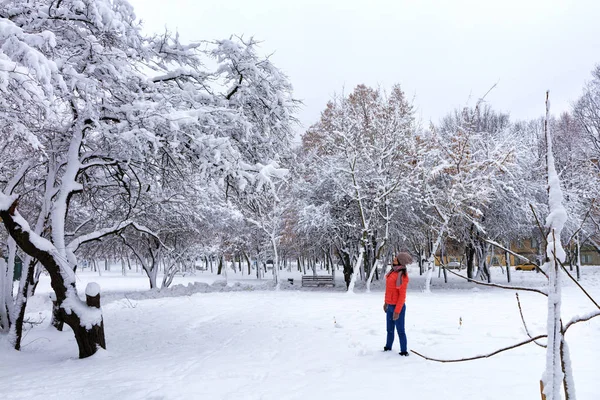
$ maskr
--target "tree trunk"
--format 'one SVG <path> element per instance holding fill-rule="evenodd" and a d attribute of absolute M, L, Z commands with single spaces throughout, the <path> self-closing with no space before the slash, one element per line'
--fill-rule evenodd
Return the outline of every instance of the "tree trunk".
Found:
<path fill-rule="evenodd" d="M 416 246 L 417 253 L 418 257 L 419 273 L 421 277 L 424 273 L 424 253 L 422 247 L 423 246 L 418 245 L 420 246 Z"/>
<path fill-rule="evenodd" d="M 441 272 L 442 271 L 444 278 L 444 283 L 447 284 L 448 282 L 447 270 L 444 266 L 444 268 L 440 268 Z M 445 258 L 445 265 L 448 265 L 448 257 L 445 251 L 445 245 L 442 246 L 443 255 L 441 259 Z"/>
<path fill-rule="evenodd" d="M 367 281 L 366 290 L 367 293 L 370 293 L 371 285 L 372 281 L 378 266 L 380 262 L 380 260 L 376 259 L 375 261 L 375 265 L 373 266 L 370 274 Z"/>
<path fill-rule="evenodd" d="M 576 273 L 578 282 L 581 278 L 580 270 L 581 262 L 581 246 L 580 241 L 579 234 L 578 232 L 576 239 L 577 258 L 576 259 Z"/>
<path fill-rule="evenodd" d="M 223 266 L 223 258 L 221 255 L 219 258 L 219 262 L 217 271 L 217 275 L 221 275 Z"/>
<path fill-rule="evenodd" d="M 12 324 L 11 320 L 12 316 L 10 310 L 10 305 L 13 304 L 12 291 L 12 274 L 14 270 L 14 262 L 13 265 L 13 269 L 4 259 L 0 257 L 0 332 L 8 332 Z"/>
<path fill-rule="evenodd" d="M 16 199 L 8 210 L 0 210 L 0 217 L 10 235 L 24 252 L 41 263 L 50 275 L 51 285 L 56 296 L 57 302 L 60 308 L 61 318 L 73 331 L 79 347 L 79 357 L 83 358 L 93 355 L 97 350 L 98 346 L 106 348 L 104 337 L 104 328 L 102 323 L 102 314 L 100 308 L 94 312 L 78 298 L 75 283 L 75 276 L 68 262 L 60 257 L 60 253 L 52 243 L 31 231 L 28 225 L 20 223 L 23 219 L 16 211 Z M 82 327 L 80 313 L 85 314 L 87 320 L 93 313 L 97 317 L 86 326 Z M 69 308 L 69 314 L 65 310 L 65 306 Z M 39 246 L 40 242 L 44 246 Z"/>
<path fill-rule="evenodd" d="M 338 251 L 339 254 L 343 265 L 343 271 L 344 279 L 348 290 L 350 284 L 353 272 L 353 269 L 350 257 L 350 254 L 346 252 L 340 252 Z"/>
<path fill-rule="evenodd" d="M 271 242 L 273 249 L 274 258 L 273 263 L 273 278 L 275 285 L 276 290 L 280 290 L 279 268 L 279 256 L 278 252 L 277 239 L 275 235 L 276 234 L 271 234 Z"/>
<path fill-rule="evenodd" d="M 569 269 L 572 273 L 574 269 L 574 264 L 577 251 L 576 246 L 577 245 L 572 242 L 570 242 L 568 246 L 568 250 L 569 268 Z"/>
<path fill-rule="evenodd" d="M 34 278 L 35 268 L 37 261 L 28 256 L 25 261 L 24 265 L 27 265 L 27 270 L 22 272 L 23 274 L 21 278 L 19 290 L 15 307 L 15 312 L 16 316 L 14 325 L 12 328 L 12 340 L 15 350 L 20 350 L 23 331 L 23 325 L 27 302 L 31 294 L 32 288 L 34 284 Z"/>
<path fill-rule="evenodd" d="M 559 262 L 564 262 L 564 250 L 560 240 L 563 227 L 567 219 L 567 213 L 563 205 L 563 195 L 560 185 L 560 180 L 556 169 L 552 147 L 552 134 L 548 128 L 549 110 L 548 92 L 546 92 L 546 117 L 544 125 L 544 130 L 546 142 L 546 163 L 549 215 L 545 221 L 549 231 L 546 242 L 547 271 L 548 277 L 547 299 L 548 305 L 546 361 L 546 367 L 543 376 L 544 392 L 549 400 L 560 400 L 560 387 L 565 381 L 572 382 L 572 374 L 571 365 L 566 371 L 563 345 L 564 339 L 563 325 L 561 318 L 561 303 L 562 299 L 560 269 Z M 574 388 L 565 387 L 566 398 L 569 399 L 571 392 Z M 564 215 L 564 219 L 555 216 L 558 215 Z"/>
<path fill-rule="evenodd" d="M 124 258 L 121 255 L 121 260 L 122 274 L 123 276 L 127 276 L 127 270 Z"/>
<path fill-rule="evenodd" d="M 467 246 L 465 250 L 466 254 L 467 277 L 470 279 L 474 279 L 474 268 L 475 254 L 476 250 L 471 240 Z"/>
<path fill-rule="evenodd" d="M 248 256 L 244 250 L 243 254 L 246 260 L 247 264 L 248 272 L 248 276 L 252 275 L 251 274 L 251 263 Z"/>
<path fill-rule="evenodd" d="M 509 255 L 508 251 L 505 251 L 505 261 L 507 276 L 507 280 L 510 284 L 511 280 L 510 261 L 510 253 Z M 507 250 L 508 248 L 508 245 L 506 245 Z"/>
<path fill-rule="evenodd" d="M 57 301 L 56 296 L 54 293 L 50 293 L 50 298 L 52 302 L 52 312 L 51 325 L 56 329 L 59 331 L 63 331 L 64 324 L 64 320 L 62 320 L 61 312 L 60 310 L 60 306 Z"/>
<path fill-rule="evenodd" d="M 328 257 L 329 263 L 331 266 L 331 274 L 335 282 L 335 273 L 336 269 L 331 256 L 331 252 L 329 250 L 326 255 Z"/>
<path fill-rule="evenodd" d="M 438 269 L 438 278 L 440 278 L 443 270 L 445 271 L 445 269 L 443 266 L 443 265 L 447 265 L 448 262 L 445 253 L 445 245 L 443 242 L 440 247 L 440 265 Z"/>
<path fill-rule="evenodd" d="M 91 329 L 88 330 L 87 328 L 80 325 L 73 329 L 75 333 L 76 340 L 79 347 L 79 357 L 84 358 L 88 357 L 96 353 L 98 346 L 106 350 L 106 348 L 103 319 L 102 317 L 99 324 L 92 325 Z M 94 296 L 91 296 L 86 293 L 86 303 L 88 307 L 93 308 L 100 309 L 100 293 Z M 87 285 L 90 287 L 91 283 Z"/>
<path fill-rule="evenodd" d="M 360 246 L 359 254 L 356 262 L 354 268 L 354 272 L 352 273 L 350 282 L 348 286 L 348 293 L 354 293 L 354 288 L 358 275 L 358 271 L 363 261 L 364 253 L 364 246 Z"/>
<path fill-rule="evenodd" d="M 431 292 L 431 282 L 433 274 L 433 271 L 435 267 L 434 261 L 435 255 L 442 241 L 446 228 L 445 223 L 441 228 L 438 234 L 436 241 L 431 245 L 430 249 L 430 253 L 429 257 L 427 261 L 427 272 L 424 290 L 426 294 Z"/>
<path fill-rule="evenodd" d="M 256 275 L 257 279 L 260 279 L 260 255 L 258 252 L 255 260 L 256 264 Z"/>

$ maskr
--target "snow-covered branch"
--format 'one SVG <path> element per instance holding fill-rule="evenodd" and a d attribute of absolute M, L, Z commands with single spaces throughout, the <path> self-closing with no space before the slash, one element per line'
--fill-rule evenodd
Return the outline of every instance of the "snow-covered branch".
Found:
<path fill-rule="evenodd" d="M 92 241 L 99 240 L 104 237 L 109 235 L 116 234 L 123 230 L 129 226 L 133 226 L 138 231 L 146 233 L 155 237 L 158 239 L 158 236 L 149 229 L 141 225 L 134 222 L 135 221 L 128 220 L 116 224 L 110 227 L 103 228 L 78 237 L 70 242 L 67 247 L 70 252 L 75 253 L 81 245 Z"/>
<path fill-rule="evenodd" d="M 585 322 L 597 317 L 600 316 L 600 310 L 596 310 L 596 311 L 591 312 L 586 315 L 580 316 L 576 316 L 572 318 L 564 326 L 562 330 L 563 334 L 567 332 L 570 327 L 576 324 L 581 322 Z"/>

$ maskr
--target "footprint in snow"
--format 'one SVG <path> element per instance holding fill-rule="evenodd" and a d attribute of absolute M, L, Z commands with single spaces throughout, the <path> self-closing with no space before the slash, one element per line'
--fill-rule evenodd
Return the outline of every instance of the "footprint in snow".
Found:
<path fill-rule="evenodd" d="M 373 351 L 369 349 L 365 348 L 362 348 L 358 350 L 356 354 L 359 356 L 367 356 L 373 354 Z"/>

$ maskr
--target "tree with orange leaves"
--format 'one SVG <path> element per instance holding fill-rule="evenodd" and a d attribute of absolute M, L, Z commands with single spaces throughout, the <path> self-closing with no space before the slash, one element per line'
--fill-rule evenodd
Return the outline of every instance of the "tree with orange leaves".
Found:
<path fill-rule="evenodd" d="M 415 134 L 416 128 L 413 109 L 398 84 L 388 93 L 359 84 L 348 96 L 335 96 L 322 113 L 320 121 L 311 127 L 302 138 L 304 151 L 312 153 L 313 167 L 309 173 L 314 181 L 330 180 L 334 188 L 331 198 L 321 200 L 328 203 L 347 202 L 352 206 L 344 208 L 345 216 L 340 218 L 353 233 L 351 242 L 342 239 L 341 247 L 355 250 L 350 258 L 354 260 L 353 266 L 345 266 L 345 274 L 348 291 L 352 292 L 359 272 L 363 272 L 370 283 L 378 264 L 384 257 L 389 240 L 390 223 L 403 199 L 409 196 L 411 185 L 409 181 L 415 164 Z"/>

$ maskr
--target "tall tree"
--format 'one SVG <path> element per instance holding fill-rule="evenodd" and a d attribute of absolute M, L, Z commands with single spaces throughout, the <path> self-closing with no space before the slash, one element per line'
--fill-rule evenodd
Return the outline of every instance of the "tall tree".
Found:
<path fill-rule="evenodd" d="M 154 37 L 142 36 L 131 6 L 124 0 L 39 0 L 29 2 L 7 1 L 0 6 L 0 22 L 2 29 L 0 56 L 10 68 L 2 69 L 0 112 L 5 117 L 0 132 L 4 146 L 1 151 L 10 156 L 0 164 L 0 180 L 5 182 L 0 203 L 1 221 L 22 250 L 41 263 L 50 274 L 61 317 L 74 330 L 82 358 L 93 354 L 100 343 L 93 332 L 102 329 L 101 317 L 87 318 L 100 313 L 100 309 L 88 307 L 78 299 L 73 270 L 77 267 L 76 251 L 86 243 L 123 230 L 127 226 L 142 227 L 132 219 L 141 215 L 140 205 L 149 206 L 148 200 L 164 202 L 167 198 L 146 196 L 153 180 L 165 189 L 165 179 L 175 179 L 181 184 L 193 174 L 192 182 L 199 182 L 197 189 L 261 186 L 271 185 L 271 175 L 265 173 L 277 157 L 262 157 L 259 165 L 251 155 L 255 145 L 271 149 L 273 142 L 264 141 L 266 137 L 289 134 L 288 83 L 271 63 L 255 55 L 254 44 L 235 40 L 189 45 L 183 44 L 168 32 Z M 37 204 L 40 217 L 32 229 L 19 211 L 29 212 Z M 26 153 L 35 161 L 23 169 L 12 169 Z M 206 70 L 204 61 L 209 58 L 216 59 L 216 70 Z M 162 207 L 171 222 L 178 208 Z M 23 195 L 19 201 L 13 193 L 25 193 L 37 200 L 31 202 Z M 145 233 L 156 238 L 157 234 L 142 228 Z"/>
<path fill-rule="evenodd" d="M 330 179 L 334 185 L 337 199 L 349 199 L 353 205 L 355 217 L 347 222 L 355 228 L 354 238 L 359 241 L 358 255 L 351 274 L 345 273 L 349 292 L 353 291 L 354 285 L 361 269 L 367 274 L 375 268 L 382 257 L 389 238 L 389 225 L 391 217 L 402 199 L 408 197 L 415 156 L 414 146 L 415 130 L 413 110 L 399 86 L 394 86 L 389 94 L 359 84 L 349 96 L 336 96 L 323 112 L 320 121 L 311 127 L 303 137 L 304 149 L 314 151 L 316 163 L 313 172 L 314 176 Z"/>

